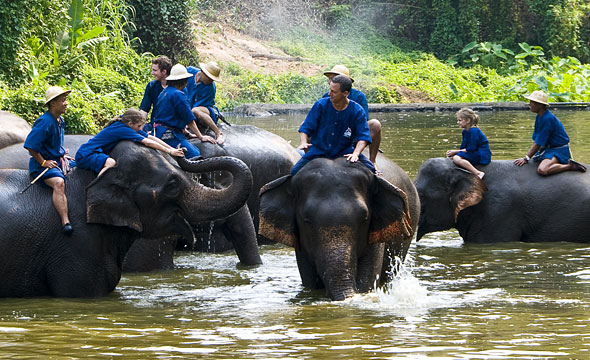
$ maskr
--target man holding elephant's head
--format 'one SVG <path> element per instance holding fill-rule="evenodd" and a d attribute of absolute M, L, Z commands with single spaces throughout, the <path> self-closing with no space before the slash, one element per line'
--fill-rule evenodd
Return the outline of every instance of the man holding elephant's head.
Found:
<path fill-rule="evenodd" d="M 37 119 L 25 141 L 24 146 L 31 155 L 29 162 L 30 175 L 35 178 L 41 175 L 40 180 L 53 190 L 52 201 L 61 219 L 62 229 L 66 235 L 70 235 L 73 230 L 68 217 L 68 206 L 65 191 L 65 177 L 70 167 L 76 165 L 66 157 L 66 152 L 63 146 L 65 123 L 61 115 L 65 113 L 67 106 L 66 98 L 71 90 L 64 91 L 60 86 L 50 86 L 46 92 L 46 98 L 45 105 L 49 108 L 42 116 Z"/>

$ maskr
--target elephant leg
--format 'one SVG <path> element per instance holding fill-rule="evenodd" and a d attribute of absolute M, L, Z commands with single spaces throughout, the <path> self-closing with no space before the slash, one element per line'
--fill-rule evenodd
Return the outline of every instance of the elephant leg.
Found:
<path fill-rule="evenodd" d="M 127 253 L 123 262 L 122 268 L 124 272 L 146 272 L 156 270 L 174 269 L 173 256 L 177 241 L 176 237 L 162 239 L 150 239 L 140 238 L 135 241 Z"/>
<path fill-rule="evenodd" d="M 381 274 L 382 269 L 385 244 L 383 243 L 376 243 L 378 244 L 369 245 L 365 250 L 362 256 L 358 259 L 357 276 L 357 290 L 362 293 L 367 292 L 373 288 L 377 275 Z"/>
<path fill-rule="evenodd" d="M 234 214 L 227 219 L 225 225 L 226 225 L 225 232 L 227 238 L 231 239 L 240 262 L 245 265 L 256 265 L 263 264 L 259 254 L 259 250 L 257 240 L 257 236 L 250 213 L 246 204 Z"/>
<path fill-rule="evenodd" d="M 296 258 L 300 275 L 302 282 L 303 286 L 308 287 L 314 289 L 321 289 L 326 288 L 322 280 L 317 272 L 315 265 L 310 260 L 307 253 L 296 248 Z"/>

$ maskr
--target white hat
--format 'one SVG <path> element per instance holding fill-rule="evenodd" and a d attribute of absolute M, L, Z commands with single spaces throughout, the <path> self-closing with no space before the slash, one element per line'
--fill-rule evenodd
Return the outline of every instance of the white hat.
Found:
<path fill-rule="evenodd" d="M 547 105 L 549 105 L 547 101 L 548 97 L 542 90 L 538 90 L 533 92 L 528 96 L 525 96 L 526 99 L 542 104 Z"/>
<path fill-rule="evenodd" d="M 326 76 L 331 75 L 344 75 L 350 78 L 353 83 L 354 79 L 350 76 L 349 70 L 346 66 L 342 65 L 336 65 L 329 71 L 324 72 L 325 77 Z"/>
<path fill-rule="evenodd" d="M 211 61 L 207 63 L 199 63 L 199 65 L 202 71 L 211 79 L 215 81 L 220 81 L 220 77 L 219 77 L 221 70 L 221 69 L 218 64 L 214 61 Z"/>
<path fill-rule="evenodd" d="M 52 86 L 47 89 L 46 94 L 46 98 L 45 105 L 47 105 L 50 101 L 63 94 L 67 94 L 71 93 L 71 90 L 63 90 L 61 87 L 57 86 Z"/>
<path fill-rule="evenodd" d="M 178 80 L 185 79 L 189 78 L 193 76 L 192 74 L 188 73 L 186 67 L 181 64 L 177 64 L 171 67 L 170 74 L 166 79 L 167 81 L 172 80 Z"/>

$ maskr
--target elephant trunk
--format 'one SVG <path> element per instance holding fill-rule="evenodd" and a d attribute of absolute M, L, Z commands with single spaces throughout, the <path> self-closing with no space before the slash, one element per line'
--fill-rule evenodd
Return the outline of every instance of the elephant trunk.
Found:
<path fill-rule="evenodd" d="M 327 295 L 333 300 L 340 301 L 353 296 L 357 293 L 356 283 L 357 265 L 356 255 L 353 246 L 352 229 L 348 227 L 343 227 L 340 226 L 336 227 L 322 229 L 320 237 L 323 246 L 319 253 L 325 255 L 323 259 L 318 259 L 318 273 L 321 277 L 327 291 Z"/>
<path fill-rule="evenodd" d="M 195 224 L 199 222 L 208 221 L 226 217 L 236 212 L 244 205 L 250 194 L 252 186 L 252 175 L 247 165 L 237 158 L 224 156 L 226 157 L 216 157 L 202 160 L 192 161 L 182 158 L 177 158 L 177 162 L 183 170 L 194 173 L 199 173 L 215 171 L 228 171 L 233 176 L 233 181 L 230 186 L 222 189 L 215 189 L 204 186 L 196 181 L 185 190 L 184 196 L 181 196 L 181 205 L 184 210 L 187 219 L 191 224 Z"/>

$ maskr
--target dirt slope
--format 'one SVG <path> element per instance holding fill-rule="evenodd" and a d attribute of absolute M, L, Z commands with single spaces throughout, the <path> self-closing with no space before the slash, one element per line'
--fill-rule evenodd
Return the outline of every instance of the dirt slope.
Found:
<path fill-rule="evenodd" d="M 328 67 L 312 64 L 304 59 L 289 56 L 280 49 L 272 46 L 269 42 L 246 35 L 229 28 L 225 28 L 220 25 L 212 25 L 217 28 L 216 31 L 208 31 L 208 35 L 197 35 L 197 50 L 201 59 L 205 61 L 215 60 L 221 62 L 234 62 L 249 70 L 271 74 L 279 74 L 287 72 L 299 73 L 306 76 L 310 76 L 315 75 Z"/>

